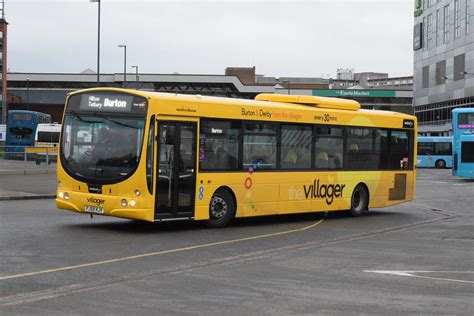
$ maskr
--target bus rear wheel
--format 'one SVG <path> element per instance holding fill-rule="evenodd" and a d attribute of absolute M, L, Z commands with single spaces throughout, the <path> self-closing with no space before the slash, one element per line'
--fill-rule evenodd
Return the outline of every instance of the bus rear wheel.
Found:
<path fill-rule="evenodd" d="M 435 167 L 439 169 L 445 168 L 446 167 L 446 163 L 445 161 L 440 159 L 441 160 L 437 160 L 435 163 Z"/>
<path fill-rule="evenodd" d="M 231 194 L 228 190 L 224 189 L 218 189 L 213 195 L 210 202 L 209 209 L 209 220 L 205 222 L 205 225 L 210 228 L 221 228 L 226 226 L 233 220 L 235 216 L 236 206 L 233 198 Z"/>
<path fill-rule="evenodd" d="M 363 215 L 364 212 L 368 211 L 369 194 L 367 189 L 364 185 L 360 184 L 358 185 L 357 185 L 353 192 L 351 200 L 351 207 L 350 212 L 352 216 L 357 217 Z"/>

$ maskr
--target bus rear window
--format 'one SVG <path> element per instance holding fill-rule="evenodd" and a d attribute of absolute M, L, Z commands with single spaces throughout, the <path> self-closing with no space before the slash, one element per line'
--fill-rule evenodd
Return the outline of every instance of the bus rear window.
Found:
<path fill-rule="evenodd" d="M 31 121 L 32 119 L 32 114 L 24 113 L 13 113 L 13 118 L 14 120 L 25 121 Z"/>
<path fill-rule="evenodd" d="M 462 142 L 461 153 L 461 162 L 464 163 L 474 163 L 474 142 Z"/>
<path fill-rule="evenodd" d="M 474 128 L 474 113 L 460 113 L 458 119 L 458 128 Z"/>
<path fill-rule="evenodd" d="M 59 141 L 59 132 L 38 132 L 38 140 L 36 141 L 41 142 L 58 143 Z"/>
<path fill-rule="evenodd" d="M 10 131 L 12 138 L 17 139 L 26 139 L 31 137 L 32 135 L 33 130 L 29 128 L 13 127 L 9 129 L 11 130 Z"/>

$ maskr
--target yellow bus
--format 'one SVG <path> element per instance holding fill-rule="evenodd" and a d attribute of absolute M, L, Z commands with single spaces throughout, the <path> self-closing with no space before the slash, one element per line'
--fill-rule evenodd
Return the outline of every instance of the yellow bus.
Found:
<path fill-rule="evenodd" d="M 224 227 L 234 218 L 268 215 L 347 210 L 355 216 L 361 215 L 370 208 L 380 208 L 412 200 L 415 196 L 415 173 L 417 124 L 414 116 L 385 111 L 361 110 L 358 101 L 310 96 L 262 94 L 251 100 L 171 94 L 108 88 L 94 88 L 68 94 L 63 120 L 58 167 L 57 207 L 63 209 L 83 213 L 96 214 L 149 221 L 188 219 L 204 221 L 210 227 Z"/>

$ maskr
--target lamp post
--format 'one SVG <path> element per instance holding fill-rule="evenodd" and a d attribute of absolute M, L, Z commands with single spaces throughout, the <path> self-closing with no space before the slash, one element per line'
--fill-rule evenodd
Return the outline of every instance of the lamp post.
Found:
<path fill-rule="evenodd" d="M 118 47 L 123 48 L 124 48 L 124 71 L 123 88 L 127 87 L 126 86 L 126 59 L 127 45 L 121 44 L 119 45 L 118 46 Z"/>
<path fill-rule="evenodd" d="M 26 100 L 27 110 L 29 110 L 29 86 L 30 78 L 26 78 Z"/>
<path fill-rule="evenodd" d="M 138 66 L 136 65 L 132 66 L 131 67 L 131 68 L 135 68 L 136 76 L 136 90 L 139 90 L 139 79 L 138 70 Z"/>
<path fill-rule="evenodd" d="M 89 1 L 93 3 L 96 2 L 98 3 L 98 22 L 97 45 L 97 85 L 101 84 L 100 83 L 100 20 L 101 4 L 101 0 L 91 0 Z"/>

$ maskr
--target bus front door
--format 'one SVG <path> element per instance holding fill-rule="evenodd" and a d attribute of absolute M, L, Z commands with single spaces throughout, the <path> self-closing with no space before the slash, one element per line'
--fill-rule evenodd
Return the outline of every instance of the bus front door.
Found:
<path fill-rule="evenodd" d="M 196 122 L 168 121 L 158 121 L 158 131 L 157 140 L 158 144 L 157 171 L 157 175 L 155 219 L 188 218 L 194 217 L 194 202 L 196 174 Z"/>

